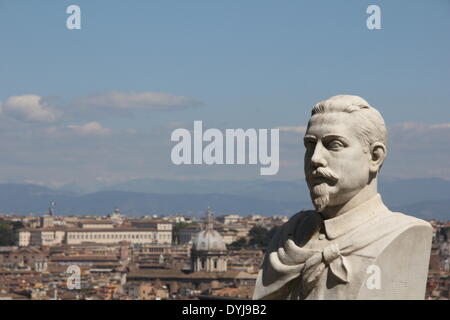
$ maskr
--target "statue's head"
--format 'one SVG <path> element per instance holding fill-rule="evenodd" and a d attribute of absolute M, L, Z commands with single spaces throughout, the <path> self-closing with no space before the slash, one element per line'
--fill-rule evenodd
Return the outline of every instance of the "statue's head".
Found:
<path fill-rule="evenodd" d="M 345 95 L 338 95 L 318 103 L 313 108 L 304 139 L 306 149 L 304 161 L 305 178 L 308 185 L 313 203 L 317 211 L 321 212 L 328 206 L 335 206 L 345 204 L 367 185 L 372 184 L 376 186 L 376 181 L 378 173 L 386 156 L 387 132 L 384 121 L 380 113 L 363 99 L 357 96 Z"/>

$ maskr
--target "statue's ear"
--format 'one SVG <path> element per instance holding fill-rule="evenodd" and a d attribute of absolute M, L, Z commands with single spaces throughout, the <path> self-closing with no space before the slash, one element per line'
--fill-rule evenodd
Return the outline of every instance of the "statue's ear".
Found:
<path fill-rule="evenodd" d="M 387 153 L 386 147 L 383 143 L 379 142 L 374 142 L 376 143 L 371 144 L 370 149 L 371 158 L 370 169 L 370 173 L 374 173 L 378 172 L 382 165 L 386 157 Z"/>

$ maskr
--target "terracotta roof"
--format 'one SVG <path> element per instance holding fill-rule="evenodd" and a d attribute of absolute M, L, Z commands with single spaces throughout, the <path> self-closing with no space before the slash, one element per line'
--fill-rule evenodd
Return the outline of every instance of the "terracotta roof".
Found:
<path fill-rule="evenodd" d="M 134 223 L 159 223 L 172 224 L 172 222 L 160 219 L 132 219 L 127 221 Z"/>
<path fill-rule="evenodd" d="M 187 226 L 181 229 L 180 231 L 187 229 L 188 230 L 192 230 L 190 229 L 196 230 L 200 230 L 201 228 L 201 226 L 199 225 L 190 225 L 188 226 Z"/>
<path fill-rule="evenodd" d="M 256 281 L 257 276 L 256 272 L 255 274 L 251 274 L 243 271 L 240 271 L 236 276 L 235 278 L 238 279 L 255 279 Z"/>
<path fill-rule="evenodd" d="M 97 262 L 104 261 L 116 261 L 118 260 L 117 256 L 113 256 L 89 255 L 80 255 L 78 256 L 51 256 L 50 259 L 52 262 L 59 261 L 93 261 Z"/>
<path fill-rule="evenodd" d="M 57 227 L 53 227 L 35 228 L 23 228 L 18 230 L 18 232 L 25 231 L 31 231 L 29 232 L 36 231 L 67 231 L 68 229 L 67 227 L 55 226 Z"/>
<path fill-rule="evenodd" d="M 40 254 L 45 254 L 48 252 L 43 252 L 43 251 L 33 247 L 26 247 L 18 248 L 16 247 L 9 251 L 2 251 L 11 254 L 23 253 Z"/>
<path fill-rule="evenodd" d="M 229 271 L 220 273 L 198 272 L 188 273 L 184 273 L 180 270 L 174 269 L 170 269 L 166 270 L 162 269 L 154 269 L 150 270 L 142 270 L 130 272 L 127 276 L 128 279 L 154 279 L 158 278 L 163 279 L 171 278 L 182 279 L 232 279 L 240 278 L 238 279 L 256 279 L 256 274 L 252 275 L 244 272 L 234 271 Z"/>
<path fill-rule="evenodd" d="M 78 222 L 81 224 L 112 224 L 114 223 L 110 220 L 85 220 L 83 221 L 83 220 Z"/>

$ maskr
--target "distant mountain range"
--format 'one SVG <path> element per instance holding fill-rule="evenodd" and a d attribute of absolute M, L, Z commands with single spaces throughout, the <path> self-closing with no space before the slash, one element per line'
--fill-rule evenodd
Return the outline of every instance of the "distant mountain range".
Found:
<path fill-rule="evenodd" d="M 205 194 L 163 194 L 109 190 L 80 195 L 66 191 L 60 191 L 40 186 L 24 184 L 0 184 L 0 212 L 9 214 L 40 215 L 47 212 L 51 201 L 56 203 L 54 209 L 56 215 L 73 215 L 82 214 L 103 215 L 113 211 L 115 207 L 119 207 L 122 213 L 129 215 L 141 216 L 155 214 L 161 215 L 174 214 L 186 214 L 196 216 L 204 213 L 207 207 L 211 206 L 217 214 L 228 213 L 249 214 L 254 213 L 266 215 L 278 214 L 283 215 L 290 215 L 309 204 L 298 201 L 284 201 L 268 200 L 249 196 L 211 193 Z"/>
<path fill-rule="evenodd" d="M 0 184 L 0 212 L 5 213 L 29 214 L 40 215 L 46 212 L 51 201 L 56 202 L 55 211 L 57 215 L 91 214 L 104 215 L 118 206 L 124 214 L 140 216 L 154 214 L 187 214 L 197 216 L 205 211 L 209 205 L 217 214 L 234 213 L 245 215 L 253 213 L 265 215 L 291 215 L 300 210 L 312 208 L 307 187 L 304 181 L 269 181 L 265 180 L 243 181 L 214 181 L 210 180 L 182 181 L 150 179 L 140 179 L 110 186 L 106 189 L 83 194 L 78 186 L 65 186 L 59 189 L 55 189 L 29 184 Z M 450 181 L 434 178 L 428 179 L 384 179 L 380 181 L 379 189 L 386 204 L 393 210 L 428 219 L 450 220 Z"/>

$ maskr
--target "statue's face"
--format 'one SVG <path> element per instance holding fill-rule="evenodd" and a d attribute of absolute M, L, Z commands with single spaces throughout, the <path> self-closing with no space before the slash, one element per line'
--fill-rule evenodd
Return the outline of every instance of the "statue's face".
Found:
<path fill-rule="evenodd" d="M 341 112 L 318 114 L 311 117 L 304 139 L 306 148 L 304 162 L 305 175 L 313 203 L 318 211 L 323 211 L 324 207 L 343 204 L 347 202 L 369 183 L 369 168 L 371 156 L 368 147 L 358 134 L 357 124 L 358 118 L 349 113 Z"/>

